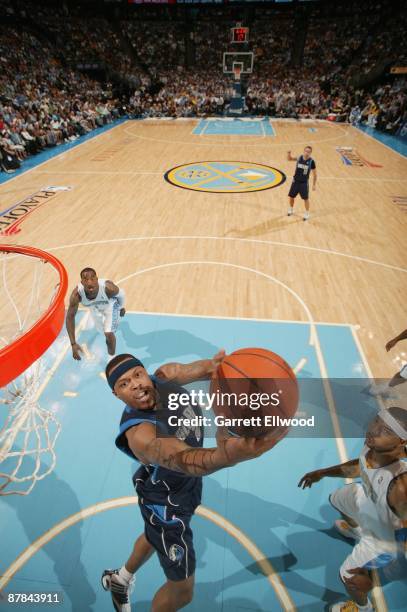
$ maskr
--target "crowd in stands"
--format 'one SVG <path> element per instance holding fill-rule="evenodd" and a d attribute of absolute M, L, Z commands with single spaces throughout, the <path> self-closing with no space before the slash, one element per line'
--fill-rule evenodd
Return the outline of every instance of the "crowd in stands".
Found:
<path fill-rule="evenodd" d="M 363 105 L 357 104 L 351 109 L 349 119 L 352 124 L 357 124 L 364 121 L 369 127 L 373 127 L 385 132 L 404 136 L 407 132 L 407 82 L 405 78 L 401 78 L 394 81 L 393 84 L 381 85 L 370 95 L 365 96 L 361 101 Z"/>
<path fill-rule="evenodd" d="M 142 63 L 146 65 L 149 74 L 154 75 L 160 70 L 167 71 L 176 69 L 179 64 L 185 63 L 185 37 L 183 29 L 179 23 L 175 22 L 169 28 L 167 23 L 162 21 L 154 22 L 128 21 L 120 21 L 121 30 L 125 33 L 134 53 Z"/>
<path fill-rule="evenodd" d="M 21 163 L 28 155 L 73 140 L 117 118 L 125 111 L 112 83 L 123 82 L 127 85 L 127 112 L 134 117 L 192 117 L 206 115 L 221 115 L 227 112 L 233 93 L 233 80 L 222 73 L 222 53 L 231 49 L 230 29 L 234 22 L 231 14 L 219 7 L 218 19 L 197 9 L 197 19 L 142 20 L 134 16 L 110 20 L 100 14 L 85 18 L 78 7 L 62 3 L 53 7 L 8 0 L 0 0 L 0 17 L 9 21 L 0 34 L 0 163 L 3 168 Z M 274 7 L 266 7 L 250 25 L 250 47 L 234 47 L 235 51 L 252 50 L 254 54 L 254 72 L 244 77 L 245 109 L 250 114 L 297 118 L 328 118 L 340 121 L 365 122 L 370 126 L 396 134 L 405 129 L 407 91 L 405 78 L 384 81 L 385 84 L 366 87 L 360 80 L 377 67 L 397 61 L 402 65 L 407 60 L 406 17 L 392 12 L 386 0 L 376 0 L 373 9 L 370 0 L 338 1 L 317 4 L 302 22 L 301 15 Z M 302 53 L 296 56 L 295 38 L 302 23 L 305 29 Z M 84 69 L 92 64 L 103 71 L 104 79 L 90 78 Z"/>
<path fill-rule="evenodd" d="M 116 76 L 125 80 L 134 86 L 139 86 L 143 74 L 143 70 L 134 55 L 130 53 L 120 33 L 105 19 L 97 17 L 87 19 L 79 7 L 72 7 L 68 10 L 64 3 L 50 10 L 45 6 L 38 6 L 32 16 L 35 23 L 51 32 L 63 59 L 71 66 L 75 68 L 79 66 L 93 65 L 103 67 L 110 76 Z"/>
<path fill-rule="evenodd" d="M 230 28 L 235 24 L 223 21 L 215 23 L 209 23 L 202 21 L 196 21 L 194 27 L 192 35 L 196 51 L 196 65 L 200 70 L 204 69 L 218 75 L 222 72 L 222 65 L 223 63 L 222 50 L 228 50 L 228 43 L 230 40 L 231 32 Z"/>
<path fill-rule="evenodd" d="M 379 18 L 376 13 L 355 21 L 354 16 L 345 16 L 335 21 L 335 28 L 327 28 L 327 23 L 325 19 L 311 19 L 307 35 L 307 43 L 304 50 L 304 68 L 319 77 L 325 75 L 332 79 L 338 74 L 343 79 L 345 75 L 346 68 L 351 65 L 356 53 L 366 38 L 369 31 L 377 22 Z"/>
<path fill-rule="evenodd" d="M 277 66 L 281 69 L 285 69 L 289 66 L 291 59 L 292 44 L 295 37 L 294 24 L 294 20 L 284 16 L 277 20 L 268 21 L 264 20 L 254 23 L 250 33 L 253 40 L 254 63 L 256 74 L 262 75 L 265 78 L 272 76 Z"/>
<path fill-rule="evenodd" d="M 206 72 L 197 72 L 191 75 L 180 69 L 169 77 L 165 75 L 160 76 L 161 85 L 159 93 L 153 94 L 145 88 L 138 89 L 130 99 L 130 108 L 133 116 L 142 118 L 155 117 L 191 117 L 207 115 L 222 115 L 225 109 L 226 102 L 231 99 L 232 91 L 231 84 L 221 75 L 208 79 Z"/>
<path fill-rule="evenodd" d="M 112 121 L 123 112 L 120 101 L 112 97 L 112 91 L 108 87 L 103 89 L 100 83 L 89 78 L 62 65 L 53 54 L 53 49 L 45 42 L 41 41 L 29 32 L 22 32 L 10 27 L 0 34 L 0 165 L 4 171 L 12 171 L 29 155 L 65 142 L 72 141 L 89 132 Z"/>
<path fill-rule="evenodd" d="M 359 105 L 363 122 L 370 115 L 379 117 L 376 125 L 381 129 L 394 130 L 397 124 L 387 120 L 394 111 L 402 124 L 405 108 L 406 94 L 404 81 L 397 86 L 397 95 L 391 86 L 386 86 L 386 97 L 358 87 L 354 77 L 367 73 L 380 61 L 402 59 L 406 44 L 400 32 L 406 27 L 405 19 L 393 16 L 386 0 L 351 2 L 347 0 L 339 0 L 334 3 L 321 3 L 314 8 L 308 23 L 302 61 L 298 67 L 293 67 L 293 42 L 298 25 L 293 15 L 276 7 L 262 10 L 263 17 L 250 25 L 251 49 L 254 53 L 254 72 L 246 78 L 247 92 L 245 99 L 247 111 L 253 114 L 268 114 L 273 116 L 298 118 L 302 117 L 333 118 L 339 121 L 348 120 L 351 109 Z M 160 69 L 155 73 L 163 88 L 154 94 L 138 88 L 132 98 L 133 112 L 136 117 L 184 116 L 188 117 L 206 114 L 223 114 L 229 105 L 232 92 L 232 80 L 222 77 L 222 50 L 231 49 L 228 43 L 232 23 L 225 19 L 215 23 L 196 20 L 190 34 L 196 43 L 196 66 L 186 69 L 185 45 L 178 47 L 176 53 L 166 52 L 173 70 Z M 155 55 L 160 47 L 165 50 L 163 27 L 151 22 L 147 29 L 150 48 L 155 27 L 160 34 L 155 37 Z M 185 32 L 178 31 L 177 36 L 185 39 Z M 376 106 L 374 113 L 368 112 L 372 103 Z M 176 47 L 172 40 L 174 52 Z"/>

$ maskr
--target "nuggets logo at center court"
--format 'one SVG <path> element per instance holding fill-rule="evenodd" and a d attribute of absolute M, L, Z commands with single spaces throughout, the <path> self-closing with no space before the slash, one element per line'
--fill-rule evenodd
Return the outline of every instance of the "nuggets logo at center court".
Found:
<path fill-rule="evenodd" d="M 165 180 L 175 186 L 195 191 L 219 193 L 241 193 L 265 190 L 280 186 L 286 179 L 285 174 L 278 169 L 265 165 L 248 162 L 222 161 L 203 161 L 183 165 L 172 168 L 164 175 Z"/>

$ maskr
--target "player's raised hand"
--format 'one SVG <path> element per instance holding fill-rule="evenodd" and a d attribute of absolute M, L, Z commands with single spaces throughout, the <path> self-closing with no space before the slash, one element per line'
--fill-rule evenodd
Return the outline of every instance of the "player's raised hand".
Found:
<path fill-rule="evenodd" d="M 81 356 L 80 353 L 83 353 L 83 349 L 81 347 L 78 343 L 74 343 L 73 345 L 72 343 L 72 354 L 74 359 L 77 360 L 81 360 Z"/>
<path fill-rule="evenodd" d="M 211 372 L 208 373 L 215 373 L 218 367 L 222 362 L 224 359 L 226 355 L 226 353 L 224 349 L 220 349 L 213 357 L 210 361 L 210 366 Z"/>
<path fill-rule="evenodd" d="M 281 440 L 286 436 L 288 428 L 287 426 L 282 426 L 273 429 L 265 435 L 255 439 L 255 446 L 256 450 L 260 455 L 270 450 Z"/>
<path fill-rule="evenodd" d="M 303 488 L 301 489 L 310 488 L 315 483 L 320 481 L 324 476 L 324 474 L 323 470 L 315 470 L 315 471 L 307 473 L 302 477 L 298 484 L 298 487 Z"/>
<path fill-rule="evenodd" d="M 397 339 L 395 338 L 386 343 L 385 347 L 387 352 L 389 352 L 397 343 Z"/>
<path fill-rule="evenodd" d="M 272 449 L 286 434 L 286 428 L 277 428 L 272 432 L 261 438 L 249 437 L 231 437 L 224 439 L 218 437 L 218 447 L 222 449 L 231 465 L 259 457 L 266 452 Z"/>

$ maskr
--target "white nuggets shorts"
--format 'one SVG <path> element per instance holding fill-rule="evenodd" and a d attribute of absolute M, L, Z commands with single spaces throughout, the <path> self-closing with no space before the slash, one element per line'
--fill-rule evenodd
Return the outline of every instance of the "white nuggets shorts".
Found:
<path fill-rule="evenodd" d="M 392 562 L 397 558 L 397 554 L 390 554 L 381 540 L 377 538 L 369 531 L 363 532 L 362 526 L 362 535 L 359 541 L 357 541 L 351 553 L 345 560 L 340 568 L 340 575 L 342 580 L 353 577 L 353 574 L 349 573 L 350 569 L 362 568 L 368 570 L 378 569 L 385 566 Z M 359 513 L 357 501 L 358 495 L 362 486 L 357 483 L 351 483 L 338 489 L 331 494 L 329 500 L 333 507 L 350 518 L 356 521 L 360 525 Z"/>
<path fill-rule="evenodd" d="M 91 307 L 91 313 L 95 326 L 100 332 L 105 333 L 114 333 L 118 330 L 120 314 L 120 308 L 119 304 L 117 300 L 112 299 L 106 307 L 101 311 Z"/>

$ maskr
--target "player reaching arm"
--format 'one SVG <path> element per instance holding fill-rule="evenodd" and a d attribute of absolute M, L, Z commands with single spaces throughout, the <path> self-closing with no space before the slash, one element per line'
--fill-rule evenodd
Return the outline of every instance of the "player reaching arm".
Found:
<path fill-rule="evenodd" d="M 221 363 L 225 356 L 225 351 L 222 349 L 211 359 L 200 360 L 186 364 L 177 363 L 175 362 L 162 365 L 155 371 L 155 376 L 166 381 L 172 381 L 182 385 L 187 384 L 192 382 L 209 378 L 216 370 Z"/>
<path fill-rule="evenodd" d="M 311 488 L 312 485 L 318 482 L 325 477 L 333 477 L 356 478 L 360 476 L 359 459 L 354 459 L 342 464 L 323 469 L 316 470 L 305 474 L 301 479 L 298 485 L 301 489 Z"/>
<path fill-rule="evenodd" d="M 174 471 L 193 476 L 206 476 L 226 467 L 231 467 L 237 464 L 260 456 L 273 448 L 284 435 L 285 431 L 280 437 L 274 432 L 262 438 L 239 438 L 229 437 L 225 439 L 218 439 L 218 446 L 214 448 L 192 448 L 180 440 L 173 438 L 157 438 L 156 433 L 156 427 L 146 423 L 129 431 L 127 435 L 128 444 L 133 453 L 142 463 L 158 465 Z"/>
<path fill-rule="evenodd" d="M 386 351 L 389 352 L 399 341 L 407 339 L 407 329 L 406 329 L 397 336 L 386 343 Z"/>

